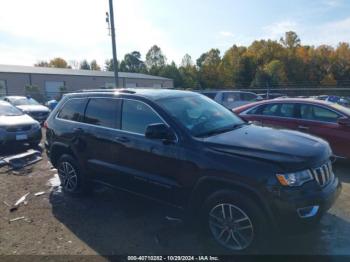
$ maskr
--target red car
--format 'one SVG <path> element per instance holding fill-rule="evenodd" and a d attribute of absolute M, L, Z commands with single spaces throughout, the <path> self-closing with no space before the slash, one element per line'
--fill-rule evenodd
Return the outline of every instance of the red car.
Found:
<path fill-rule="evenodd" d="M 350 159 L 350 109 L 339 105 L 327 102 L 310 99 L 291 99 L 277 99 L 264 101 L 250 104 L 233 109 L 233 111 L 247 121 L 251 121 L 264 126 L 272 126 L 278 128 L 282 128 L 295 130 L 308 133 L 322 138 L 328 141 L 332 148 L 335 155 L 344 158 Z"/>

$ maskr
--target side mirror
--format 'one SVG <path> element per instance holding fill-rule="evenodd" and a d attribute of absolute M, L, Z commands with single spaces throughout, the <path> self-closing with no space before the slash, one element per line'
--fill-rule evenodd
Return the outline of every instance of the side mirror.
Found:
<path fill-rule="evenodd" d="M 145 137 L 151 139 L 156 139 L 168 141 L 174 141 L 176 138 L 174 134 L 169 128 L 169 127 L 162 123 L 159 123 L 155 124 L 151 124 L 147 126 L 145 134 Z"/>
<path fill-rule="evenodd" d="M 339 125 L 346 126 L 350 126 L 350 118 L 346 117 L 340 117 L 337 122 L 338 122 Z"/>

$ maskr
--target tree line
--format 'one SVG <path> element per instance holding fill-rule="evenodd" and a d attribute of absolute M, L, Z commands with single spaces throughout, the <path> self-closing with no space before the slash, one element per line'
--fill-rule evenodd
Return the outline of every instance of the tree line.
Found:
<path fill-rule="evenodd" d="M 194 62 L 189 54 L 185 54 L 179 66 L 173 61 L 168 63 L 165 55 L 157 45 L 152 46 L 147 53 L 144 62 L 141 58 L 141 53 L 137 51 L 126 54 L 122 60 L 118 62 L 119 71 L 124 72 L 144 73 L 174 79 L 174 86 L 178 88 L 195 89 L 250 88 L 264 88 L 277 86 L 282 87 L 305 87 L 334 86 L 345 87 L 350 85 L 350 48 L 349 43 L 339 43 L 336 48 L 328 45 L 312 46 L 301 44 L 301 40 L 295 32 L 289 31 L 279 41 L 271 40 L 264 40 L 254 41 L 249 47 L 233 45 L 222 56 L 219 49 L 211 49 L 203 54 Z M 79 63 L 67 63 L 63 58 L 56 58 L 48 62 L 42 61 L 34 66 L 44 66 L 66 68 L 77 68 L 89 70 L 102 70 L 95 60 L 89 62 L 84 60 Z M 106 60 L 103 70 L 113 71 L 112 59 Z"/>

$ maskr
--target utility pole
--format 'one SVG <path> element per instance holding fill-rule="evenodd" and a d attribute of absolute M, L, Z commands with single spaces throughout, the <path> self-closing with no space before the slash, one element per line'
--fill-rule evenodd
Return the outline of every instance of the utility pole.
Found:
<path fill-rule="evenodd" d="M 106 12 L 107 17 L 106 19 L 109 24 L 110 22 L 111 36 L 112 42 L 113 60 L 114 75 L 115 81 L 115 85 L 117 89 L 119 85 L 118 78 L 118 71 L 117 54 L 116 47 L 115 32 L 114 17 L 113 4 L 113 0 L 109 0 L 109 16 Z"/>

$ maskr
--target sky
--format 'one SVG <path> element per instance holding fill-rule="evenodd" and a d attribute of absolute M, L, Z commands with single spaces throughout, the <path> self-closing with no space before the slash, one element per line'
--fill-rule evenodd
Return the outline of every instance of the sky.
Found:
<path fill-rule="evenodd" d="M 174 61 L 179 64 L 186 53 L 190 54 L 194 61 L 203 53 L 212 48 L 219 48 L 222 54 L 233 45 L 250 45 L 252 41 L 262 39 L 278 40 L 289 30 L 297 32 L 303 44 L 314 45 L 326 44 L 335 46 L 340 42 L 350 42 L 350 0 L 204 0 L 114 0 L 116 23 L 117 47 L 118 59 L 122 59 L 126 53 L 136 50 L 141 52 L 143 59 L 151 46 L 155 44 L 161 47 L 169 62 Z M 76 61 L 96 59 L 101 66 L 105 60 L 112 57 L 111 42 L 105 19 L 109 0 L 0 0 L 1 13 L 0 18 L 0 64 L 31 65 L 41 60 L 48 60 L 55 57 L 61 57 L 69 61 Z"/>

